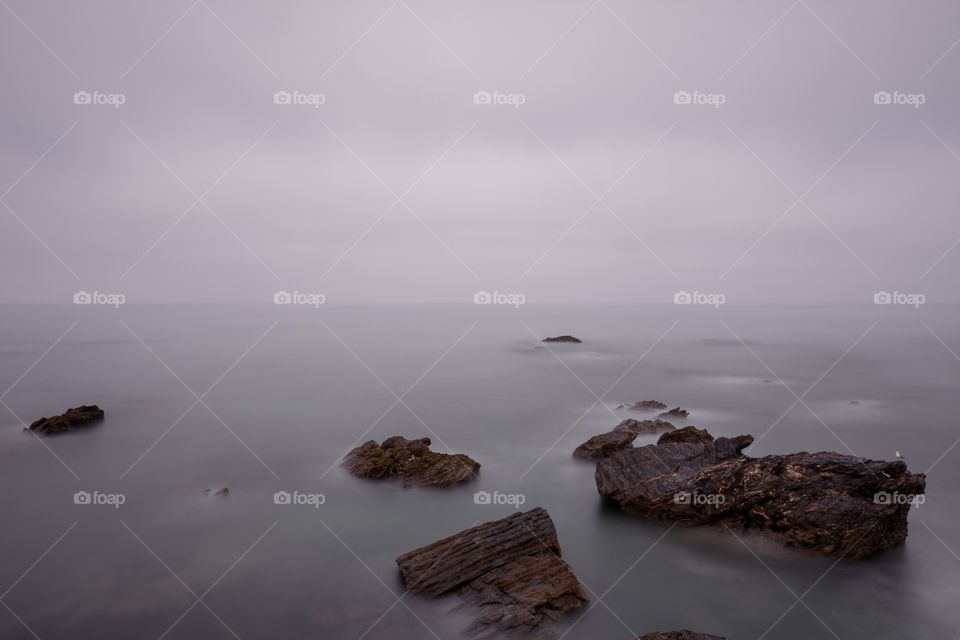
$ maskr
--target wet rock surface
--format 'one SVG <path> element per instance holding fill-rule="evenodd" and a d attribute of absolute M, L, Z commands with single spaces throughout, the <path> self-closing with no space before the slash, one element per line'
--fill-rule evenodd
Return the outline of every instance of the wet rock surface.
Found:
<path fill-rule="evenodd" d="M 96 405 L 83 405 L 69 409 L 61 415 L 41 418 L 33 422 L 30 426 L 30 430 L 43 435 L 62 433 L 78 427 L 86 426 L 103 420 L 105 413 Z"/>
<path fill-rule="evenodd" d="M 692 425 L 664 433 L 658 440 L 658 445 L 674 442 L 701 443 L 713 442 L 714 438 L 707 430 L 698 428 Z"/>
<path fill-rule="evenodd" d="M 542 342 L 549 343 L 574 343 L 579 344 L 583 341 L 571 335 L 561 335 L 563 336 L 552 337 L 548 337 L 542 340 Z"/>
<path fill-rule="evenodd" d="M 670 431 L 676 428 L 671 423 L 660 420 L 648 420 L 640 421 L 632 419 L 626 419 L 617 425 L 612 431 L 592 437 L 577 447 L 573 453 L 574 457 L 590 459 L 597 459 L 606 457 L 618 451 L 632 447 L 634 441 L 639 435 L 655 433 L 662 431 Z"/>
<path fill-rule="evenodd" d="M 689 411 L 686 410 L 680 407 L 676 407 L 657 416 L 657 418 L 685 418 L 689 416 Z"/>
<path fill-rule="evenodd" d="M 470 480 L 479 472 L 480 464 L 465 454 L 447 454 L 430 451 L 430 438 L 409 440 L 401 436 L 392 436 L 380 444 L 372 440 L 365 443 L 349 452 L 343 462 L 344 467 L 352 474 L 365 478 L 398 480 L 405 486 L 446 486 Z"/>
<path fill-rule="evenodd" d="M 617 503 L 625 511 L 639 516 L 694 525 L 725 525 L 733 530 L 769 534 L 789 546 L 805 548 L 836 557 L 862 558 L 905 542 L 910 497 L 924 494 L 925 475 L 909 473 L 903 461 L 883 462 L 830 452 L 786 454 L 752 458 L 740 454 L 754 439 L 748 435 L 705 442 L 676 442 L 625 449 L 597 462 L 595 478 L 599 494 Z"/>
<path fill-rule="evenodd" d="M 557 533 L 549 514 L 542 507 L 482 524 L 399 556 L 396 560 L 405 584 L 410 591 L 432 597 L 457 594 L 478 612 L 473 626 L 475 631 L 487 630 L 508 631 L 523 635 L 549 620 L 555 620 L 565 613 L 581 606 L 588 600 L 575 574 L 562 559 Z"/>

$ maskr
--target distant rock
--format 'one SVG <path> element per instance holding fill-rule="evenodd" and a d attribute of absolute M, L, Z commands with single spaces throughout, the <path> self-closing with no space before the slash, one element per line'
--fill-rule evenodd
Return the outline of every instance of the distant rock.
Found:
<path fill-rule="evenodd" d="M 649 411 L 660 411 L 667 409 L 667 405 L 662 402 L 654 400 L 645 400 L 622 404 L 617 407 L 618 410 Z"/>
<path fill-rule="evenodd" d="M 582 343 L 582 340 L 570 335 L 564 335 L 562 336 L 552 337 L 548 337 L 542 340 L 542 342 L 551 343 Z"/>
<path fill-rule="evenodd" d="M 214 495 L 217 496 L 224 496 L 229 495 L 230 491 L 228 487 L 223 487 L 215 492 Z"/>
<path fill-rule="evenodd" d="M 84 405 L 78 407 L 70 408 L 61 415 L 41 418 L 30 424 L 29 430 L 45 435 L 54 434 L 65 432 L 77 427 L 89 425 L 104 418 L 104 411 L 96 405 Z"/>
<path fill-rule="evenodd" d="M 405 584 L 410 591 L 432 597 L 456 593 L 467 603 L 479 611 L 472 630 L 512 632 L 523 636 L 547 620 L 555 620 L 568 611 L 581 607 L 588 600 L 576 576 L 567 564 L 560 559 L 561 551 L 555 527 L 548 513 L 541 507 L 485 523 L 399 556 L 396 560 Z"/>
<path fill-rule="evenodd" d="M 364 478 L 400 480 L 404 486 L 446 486 L 469 480 L 475 477 L 480 468 L 480 464 L 465 454 L 446 454 L 430 451 L 430 438 L 409 440 L 400 436 L 393 436 L 379 444 L 371 440 L 349 452 L 342 463 L 350 473 Z"/>
<path fill-rule="evenodd" d="M 689 416 L 689 411 L 686 410 L 679 407 L 676 407 L 672 409 L 657 416 L 657 418 L 685 418 Z"/>
<path fill-rule="evenodd" d="M 765 533 L 791 546 L 810 549 L 835 557 L 862 558 L 903 543 L 907 535 L 907 517 L 913 500 L 925 492 L 925 475 L 909 473 L 904 462 L 878 461 L 829 452 L 771 455 L 758 458 L 745 457 L 740 452 L 754 441 L 751 435 L 730 438 L 721 437 L 711 442 L 672 442 L 622 450 L 598 461 L 595 476 L 598 494 L 617 503 L 624 511 L 644 517 L 693 525 L 718 524 L 738 531 Z"/>
<path fill-rule="evenodd" d="M 637 640 L 728 640 L 724 637 L 700 633 L 687 630 L 678 630 L 680 631 L 656 632 L 651 632 L 639 637 Z"/>
<path fill-rule="evenodd" d="M 658 445 L 674 442 L 697 443 L 706 443 L 714 441 L 713 437 L 707 430 L 698 428 L 692 425 L 664 433 L 658 440 Z"/>
<path fill-rule="evenodd" d="M 592 437 L 577 447 L 572 455 L 579 458 L 594 459 L 604 458 L 618 451 L 631 447 L 634 441 L 639 435 L 656 433 L 662 431 L 670 431 L 676 428 L 671 423 L 659 420 L 648 420 L 640 421 L 633 419 L 626 419 L 619 423 L 612 431 Z"/>

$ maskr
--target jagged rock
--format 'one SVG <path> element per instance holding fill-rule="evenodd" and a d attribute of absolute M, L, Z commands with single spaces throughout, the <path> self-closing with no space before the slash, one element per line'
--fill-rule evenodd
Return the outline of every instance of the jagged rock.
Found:
<path fill-rule="evenodd" d="M 672 409 L 657 416 L 657 418 L 685 418 L 689 416 L 689 411 L 685 410 L 680 407 L 676 407 Z"/>
<path fill-rule="evenodd" d="M 617 407 L 618 410 L 651 411 L 658 411 L 667 409 L 667 405 L 662 402 L 654 400 L 645 400 L 622 404 Z"/>
<path fill-rule="evenodd" d="M 446 486 L 465 481 L 475 477 L 480 468 L 480 464 L 465 454 L 446 454 L 430 451 L 430 438 L 408 440 L 400 436 L 392 436 L 379 445 L 372 439 L 348 453 L 343 463 L 347 470 L 357 476 L 373 479 L 398 479 L 406 486 Z"/>
<path fill-rule="evenodd" d="M 691 425 L 665 433 L 657 440 L 658 445 L 674 442 L 701 443 L 713 442 L 714 438 L 707 430 L 698 428 Z"/>
<path fill-rule="evenodd" d="M 677 630 L 679 631 L 657 632 L 651 632 L 639 637 L 637 640 L 728 640 L 724 637 L 700 633 L 688 630 Z"/>
<path fill-rule="evenodd" d="M 574 457 L 593 459 L 603 458 L 623 449 L 631 447 L 635 439 L 642 434 L 674 430 L 674 426 L 668 422 L 659 420 L 649 420 L 639 421 L 632 419 L 626 419 L 617 425 L 612 431 L 592 437 L 577 447 L 573 453 Z"/>
<path fill-rule="evenodd" d="M 564 335 L 562 336 L 552 337 L 548 337 L 542 340 L 542 342 L 551 343 L 582 343 L 582 340 L 570 335 Z"/>
<path fill-rule="evenodd" d="M 751 458 L 739 453 L 754 440 L 749 435 L 703 443 L 670 443 L 626 449 L 599 461 L 595 473 L 599 495 L 617 502 L 624 511 L 645 517 L 694 525 L 723 524 L 733 529 L 766 533 L 791 546 L 807 548 L 836 557 L 862 558 L 904 542 L 907 534 L 907 516 L 914 496 L 921 496 L 925 489 L 925 475 L 909 473 L 904 462 L 877 461 L 829 452 L 788 454 Z"/>
<path fill-rule="evenodd" d="M 407 588 L 411 591 L 433 597 L 456 593 L 478 610 L 475 629 L 510 631 L 523 635 L 547 620 L 554 620 L 567 611 L 580 607 L 588 600 L 575 574 L 560 557 L 561 552 L 554 524 L 545 509 L 536 508 L 498 520 L 485 523 L 399 556 L 396 560 Z"/>
<path fill-rule="evenodd" d="M 76 427 L 88 425 L 104 418 L 104 411 L 96 405 L 83 405 L 78 407 L 70 408 L 61 415 L 41 418 L 35 421 L 30 425 L 29 430 L 45 435 L 66 432 Z"/>

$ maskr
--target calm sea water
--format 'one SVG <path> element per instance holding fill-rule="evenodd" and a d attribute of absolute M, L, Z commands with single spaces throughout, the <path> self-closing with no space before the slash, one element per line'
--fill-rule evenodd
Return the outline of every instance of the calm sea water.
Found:
<path fill-rule="evenodd" d="M 556 523 L 565 559 L 593 594 L 594 607 L 573 614 L 552 628 L 556 638 L 624 638 L 658 629 L 691 628 L 740 640 L 791 639 L 957 638 L 960 632 L 959 447 L 944 455 L 960 435 L 956 417 L 960 363 L 935 336 L 960 353 L 960 310 L 953 308 L 552 308 L 441 307 L 312 309 L 251 305 L 86 307 L 6 305 L 0 316 L 0 393 L 13 385 L 0 404 L 0 601 L 0 637 L 5 639 L 254 638 L 460 638 L 471 617 L 453 598 L 431 601 L 405 594 L 393 559 L 399 554 L 470 526 L 513 513 L 511 505 L 476 505 L 475 490 L 523 495 L 526 507 L 545 506 Z M 840 562 L 786 549 L 759 538 L 738 539 L 724 530 L 672 528 L 627 517 L 600 504 L 590 465 L 569 457 L 575 445 L 617 423 L 617 403 L 655 398 L 691 409 L 690 422 L 719 435 L 763 434 L 751 455 L 825 449 L 890 460 L 899 449 L 914 471 L 929 471 L 927 501 L 911 513 L 907 545 L 865 562 Z M 483 464 L 479 481 L 449 490 L 413 490 L 352 478 L 336 462 L 356 441 L 396 435 L 433 437 L 435 449 L 469 453 Z M 86 402 L 106 408 L 107 421 L 88 431 L 38 441 L 20 425 Z M 320 507 L 274 504 L 277 491 L 324 494 Z M 77 491 L 123 494 L 123 506 L 74 504 Z M 543 349 L 534 337 L 566 333 L 582 337 L 584 345 Z M 784 384 L 800 396 L 819 379 L 800 405 Z M 229 496 L 204 495 L 228 486 Z M 63 340 L 36 362 L 71 325 Z"/>

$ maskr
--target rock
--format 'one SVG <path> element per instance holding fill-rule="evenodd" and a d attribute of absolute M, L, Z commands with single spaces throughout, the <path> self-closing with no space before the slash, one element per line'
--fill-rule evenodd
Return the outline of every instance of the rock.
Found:
<path fill-rule="evenodd" d="M 29 430 L 45 435 L 66 432 L 76 427 L 88 425 L 104 419 L 104 411 L 96 405 L 83 405 L 78 407 L 70 408 L 60 416 L 43 417 L 30 424 Z"/>
<path fill-rule="evenodd" d="M 551 343 L 575 343 L 579 344 L 583 342 L 579 339 L 570 335 L 564 335 L 562 336 L 552 337 L 548 337 L 542 340 L 542 342 Z"/>
<path fill-rule="evenodd" d="M 649 411 L 655 411 L 667 409 L 667 405 L 662 402 L 654 400 L 643 400 L 619 405 L 616 409 L 620 410 Z"/>
<path fill-rule="evenodd" d="M 408 440 L 400 436 L 392 436 L 379 445 L 371 440 L 349 452 L 343 462 L 346 469 L 357 476 L 373 479 L 398 479 L 406 486 L 445 486 L 469 480 L 475 477 L 480 468 L 480 464 L 464 454 L 446 454 L 430 451 L 430 438 Z"/>
<path fill-rule="evenodd" d="M 700 633 L 688 630 L 678 630 L 680 631 L 656 632 L 651 632 L 639 637 L 637 640 L 728 640 L 724 637 Z"/>
<path fill-rule="evenodd" d="M 757 532 L 770 535 L 790 546 L 808 548 L 835 557 L 863 558 L 906 541 L 907 517 L 912 497 L 924 494 L 925 475 L 909 473 L 903 461 L 887 462 L 834 453 L 800 453 L 750 458 L 739 453 L 754 440 L 749 435 L 703 443 L 674 442 L 622 450 L 598 462 L 595 475 L 599 494 L 616 502 L 624 511 L 645 517 L 694 525 L 719 524 L 745 532 Z"/>
<path fill-rule="evenodd" d="M 554 620 L 566 612 L 581 606 L 588 600 L 575 574 L 560 557 L 561 552 L 554 524 L 545 509 L 535 508 L 498 520 L 485 523 L 399 556 L 396 560 L 407 588 L 411 591 L 433 597 L 456 593 L 479 612 L 473 630 L 494 630 L 515 632 L 522 636 L 547 620 Z"/>
<path fill-rule="evenodd" d="M 627 419 L 620 422 L 612 431 L 592 437 L 577 447 L 572 455 L 579 458 L 594 459 L 604 458 L 618 451 L 631 447 L 634 441 L 639 435 L 672 430 L 676 428 L 668 422 L 659 420 L 648 420 L 640 421 L 633 419 Z"/>
<path fill-rule="evenodd" d="M 689 411 L 686 410 L 679 407 L 676 407 L 672 409 L 657 416 L 657 418 L 685 418 L 689 416 Z"/>
<path fill-rule="evenodd" d="M 227 487 L 223 487 L 215 492 L 214 495 L 217 496 L 224 496 L 229 495 L 229 488 Z"/>
<path fill-rule="evenodd" d="M 658 445 L 674 442 L 699 443 L 708 443 L 714 440 L 713 436 L 705 429 L 700 429 L 692 425 L 664 433 L 657 441 Z"/>

